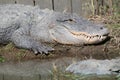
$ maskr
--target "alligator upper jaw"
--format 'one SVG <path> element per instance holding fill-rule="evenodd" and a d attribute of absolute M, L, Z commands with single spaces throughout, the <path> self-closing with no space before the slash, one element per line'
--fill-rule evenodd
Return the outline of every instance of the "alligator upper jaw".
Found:
<path fill-rule="evenodd" d="M 105 39 L 106 41 L 106 37 L 107 38 L 109 33 L 108 33 L 101 35 L 91 35 L 87 33 L 83 32 L 77 32 L 71 31 L 70 30 L 71 34 L 73 34 L 75 38 L 83 39 L 84 40 L 84 44 L 97 44 L 103 42 Z"/>
<path fill-rule="evenodd" d="M 108 36 L 108 33 L 107 32 L 102 35 L 99 35 L 95 34 L 97 35 L 88 34 L 87 32 L 83 32 L 79 31 L 80 32 L 73 30 L 69 29 L 65 27 L 58 26 L 56 27 L 55 27 L 49 30 L 49 32 L 53 42 L 55 41 L 56 42 L 63 44 L 71 44 L 75 45 L 88 44 L 97 44 L 102 42 L 105 41 Z"/>

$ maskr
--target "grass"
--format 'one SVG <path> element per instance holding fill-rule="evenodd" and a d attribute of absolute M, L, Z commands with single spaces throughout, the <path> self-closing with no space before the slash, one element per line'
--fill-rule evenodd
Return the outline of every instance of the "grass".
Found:
<path fill-rule="evenodd" d="M 1 63 L 5 62 L 5 58 L 1 56 L 0 57 L 0 63 Z"/>
<path fill-rule="evenodd" d="M 79 75 L 68 73 L 64 71 L 59 68 L 54 64 L 53 65 L 53 70 L 50 70 L 49 73 L 51 74 L 53 79 L 51 80 L 83 80 L 85 77 L 81 75 Z"/>
<path fill-rule="evenodd" d="M 0 49 L 0 55 L 1 55 L 0 59 L 4 61 L 5 62 L 6 61 L 7 62 L 11 60 L 12 61 L 21 61 L 22 59 L 25 55 L 27 51 L 28 50 L 22 49 L 17 49 L 14 44 L 10 43 L 4 46 L 1 46 Z"/>
<path fill-rule="evenodd" d="M 117 80 L 120 80 L 120 74 L 116 76 Z"/>

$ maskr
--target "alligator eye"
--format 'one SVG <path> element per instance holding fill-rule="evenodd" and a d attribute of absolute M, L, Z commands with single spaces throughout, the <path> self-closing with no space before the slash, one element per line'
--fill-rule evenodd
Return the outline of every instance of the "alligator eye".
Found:
<path fill-rule="evenodd" d="M 73 22 L 75 23 L 77 22 L 73 19 L 68 19 L 67 21 Z"/>
<path fill-rule="evenodd" d="M 68 19 L 68 21 L 73 21 L 73 19 Z"/>
<path fill-rule="evenodd" d="M 68 19 L 64 20 L 57 20 L 55 21 L 62 22 L 67 22 L 65 21 L 76 22 L 72 19 Z"/>

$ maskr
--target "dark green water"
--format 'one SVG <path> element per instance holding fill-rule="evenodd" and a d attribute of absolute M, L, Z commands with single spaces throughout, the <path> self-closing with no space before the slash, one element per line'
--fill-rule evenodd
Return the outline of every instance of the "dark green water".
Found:
<path fill-rule="evenodd" d="M 22 62 L 16 63 L 11 62 L 7 63 L 0 63 L 0 80 L 116 80 L 116 76 L 114 75 L 106 75 L 102 76 L 92 75 L 79 77 L 75 75 L 65 74 L 64 72 L 67 66 L 76 61 L 78 61 L 74 59 L 76 58 L 66 57 L 63 58 L 62 58 L 51 60 L 53 59 L 49 60 L 35 60 Z M 63 71 L 63 76 L 62 74 Z M 60 70 L 60 74 L 59 72 Z"/>

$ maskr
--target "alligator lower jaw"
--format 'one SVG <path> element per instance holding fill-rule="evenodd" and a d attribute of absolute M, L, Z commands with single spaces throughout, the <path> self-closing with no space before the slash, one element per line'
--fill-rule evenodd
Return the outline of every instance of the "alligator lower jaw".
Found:
<path fill-rule="evenodd" d="M 76 32 L 71 32 L 74 36 L 75 37 L 81 39 L 79 40 L 83 39 L 84 40 L 84 44 L 97 44 L 103 41 L 107 38 L 107 35 L 93 35 L 93 36 L 84 32 L 78 32 L 80 33 Z"/>

